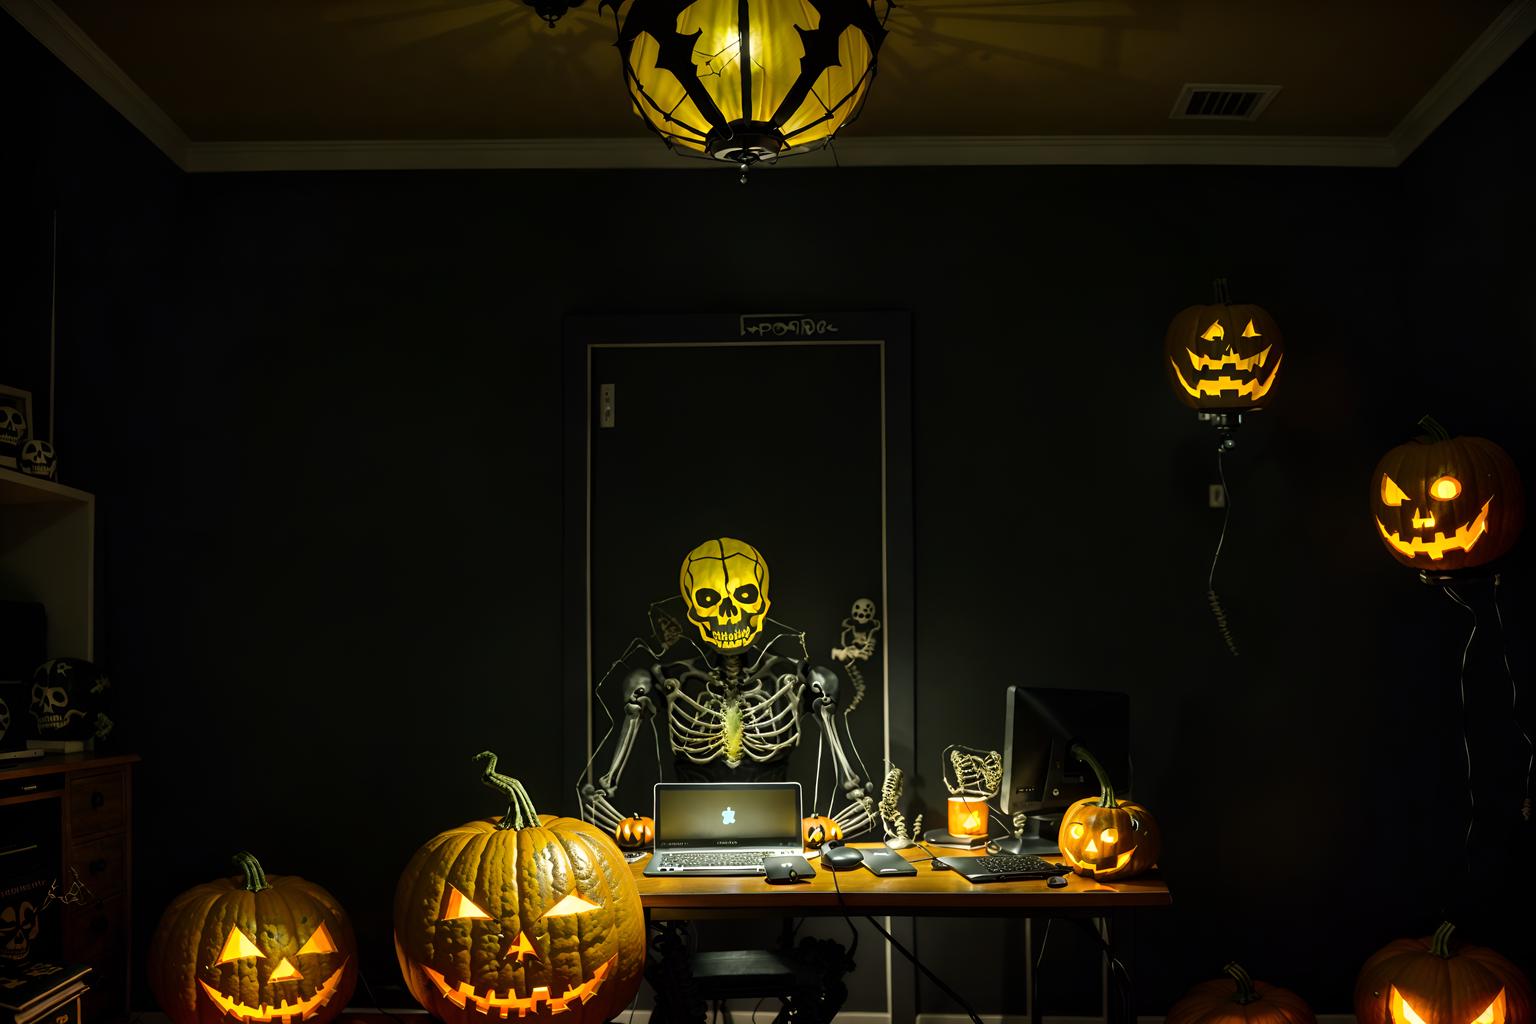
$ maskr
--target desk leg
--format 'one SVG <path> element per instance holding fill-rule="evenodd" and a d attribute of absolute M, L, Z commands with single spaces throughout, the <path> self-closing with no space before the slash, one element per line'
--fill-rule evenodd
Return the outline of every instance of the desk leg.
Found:
<path fill-rule="evenodd" d="M 1035 941 L 1034 926 L 1036 918 L 1028 916 L 1025 920 L 1026 942 L 1026 986 L 1030 1020 L 1031 1024 L 1042 1024 L 1042 1012 L 1039 1004 L 1036 966 L 1038 955 Z"/>
<path fill-rule="evenodd" d="M 690 962 L 690 945 L 686 932 L 689 923 L 674 921 L 652 922 L 647 912 L 646 921 L 648 946 L 645 976 L 653 991 L 654 1003 L 652 1019 L 660 1024 L 706 1024 L 707 1008 L 694 983 Z"/>

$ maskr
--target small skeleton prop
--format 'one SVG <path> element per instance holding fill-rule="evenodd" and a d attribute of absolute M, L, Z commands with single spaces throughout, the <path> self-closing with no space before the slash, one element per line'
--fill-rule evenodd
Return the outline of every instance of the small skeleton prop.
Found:
<path fill-rule="evenodd" d="M 985 751 L 960 745 L 951 745 L 945 749 L 943 778 L 950 795 L 975 797 L 985 799 L 997 795 L 1002 775 L 1002 757 L 997 751 Z"/>
<path fill-rule="evenodd" d="M 853 603 L 849 617 L 843 620 L 839 640 L 841 646 L 833 649 L 831 653 L 833 658 L 844 665 L 855 690 L 855 696 L 844 711 L 845 716 L 857 708 L 865 695 L 866 687 L 858 663 L 872 657 L 876 649 L 876 635 L 881 628 L 881 622 L 876 617 L 876 604 L 868 598 L 860 598 Z"/>
<path fill-rule="evenodd" d="M 878 807 L 884 828 L 886 845 L 894 850 L 912 846 L 922 827 L 922 814 L 918 813 L 909 826 L 904 815 L 899 808 L 899 801 L 903 791 L 903 774 L 899 768 L 892 766 L 887 772 L 882 788 Z"/>
<path fill-rule="evenodd" d="M 580 787 L 582 816 L 612 833 L 623 817 L 612 802 L 642 723 L 654 719 L 659 701 L 665 701 L 669 745 L 680 766 L 697 765 L 716 778 L 721 764 L 736 778 L 752 779 L 770 775 L 800 742 L 802 714 L 815 714 L 827 739 L 846 804 L 832 815 L 846 837 L 864 830 L 874 823 L 875 803 L 845 752 L 836 727 L 838 680 L 834 672 L 772 651 L 773 641 L 759 643 L 770 607 L 768 566 L 760 553 L 748 543 L 720 537 L 699 545 L 684 558 L 680 571 L 680 591 L 702 646 L 695 644 L 701 656 L 628 672 L 622 685 L 623 717 L 607 773 Z M 664 640 L 668 624 L 664 615 L 656 632 Z M 643 647 L 655 657 L 660 656 L 637 640 L 626 654 Z"/>

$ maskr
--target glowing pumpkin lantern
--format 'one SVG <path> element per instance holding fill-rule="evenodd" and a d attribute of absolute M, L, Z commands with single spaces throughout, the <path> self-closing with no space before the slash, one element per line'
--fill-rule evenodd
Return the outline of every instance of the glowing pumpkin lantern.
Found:
<path fill-rule="evenodd" d="M 1261 981 L 1254 981 L 1240 965 L 1231 962 L 1223 969 L 1229 978 L 1203 982 L 1196 985 L 1170 1009 L 1164 1024 L 1316 1024 L 1316 1018 L 1308 1005 L 1293 992 Z"/>
<path fill-rule="evenodd" d="M 396 952 L 408 989 L 431 1014 L 447 1024 L 482 1024 L 487 1018 L 558 1017 L 568 1024 L 598 1024 L 615 1018 L 631 1002 L 639 985 L 646 955 L 643 916 L 635 881 L 613 840 L 584 820 L 539 815 L 519 781 L 495 772 L 496 755 L 484 751 L 475 759 L 485 764 L 484 782 L 506 795 L 510 807 L 502 819 L 477 820 L 439 834 L 418 850 L 397 883 L 394 911 Z"/>
<path fill-rule="evenodd" d="M 255 856 L 242 852 L 233 858 L 243 875 L 197 886 L 177 897 L 164 912 L 150 944 L 148 959 L 149 982 L 157 1001 L 174 1024 L 324 1024 L 340 1014 L 353 993 L 358 971 L 355 940 L 347 915 L 327 890 L 296 876 L 266 876 Z"/>
<path fill-rule="evenodd" d="M 1222 304 L 1189 306 L 1174 317 L 1165 335 L 1165 359 L 1177 396 L 1187 405 L 1198 410 L 1243 410 L 1264 407 L 1277 380 L 1283 356 L 1283 341 L 1278 326 L 1264 309 L 1255 305 Z"/>
<path fill-rule="evenodd" d="M 1450 939 L 1455 927 L 1448 922 L 1442 923 L 1431 938 L 1401 939 L 1388 944 L 1367 961 L 1358 978 L 1354 1002 L 1358 1024 L 1526 1024 L 1536 1018 L 1529 982 L 1516 966 L 1493 950 L 1470 945 L 1451 951 Z"/>
<path fill-rule="evenodd" d="M 1452 438 L 1436 420 L 1426 417 L 1419 422 L 1429 435 L 1391 449 L 1379 462 L 1372 479 L 1372 503 L 1377 528 L 1387 548 L 1398 561 L 1415 568 L 1451 571 L 1487 564 L 1506 553 L 1514 544 L 1523 525 L 1524 509 L 1523 486 L 1511 458 L 1496 443 L 1479 437 Z"/>
<path fill-rule="evenodd" d="M 1099 880 L 1129 877 L 1140 873 L 1155 865 L 1162 841 L 1156 824 L 1144 806 L 1128 801 L 1117 801 L 1107 773 L 1085 748 L 1074 744 L 1070 751 L 1085 762 L 1095 774 L 1101 788 L 1101 796 L 1082 799 L 1071 805 L 1063 816 L 1057 841 L 1062 855 L 1075 873 Z"/>

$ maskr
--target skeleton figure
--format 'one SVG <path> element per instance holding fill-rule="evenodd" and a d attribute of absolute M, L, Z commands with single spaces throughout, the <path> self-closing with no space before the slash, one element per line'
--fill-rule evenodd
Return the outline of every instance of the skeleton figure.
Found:
<path fill-rule="evenodd" d="M 860 598 L 854 602 L 849 617 L 843 620 L 839 641 L 842 646 L 831 650 L 834 660 L 843 663 L 855 690 L 854 698 L 843 711 L 845 715 L 852 713 L 862 701 L 867 689 L 857 663 L 872 658 L 876 648 L 875 636 L 881 628 L 881 623 L 876 617 L 876 607 L 873 601 L 867 598 Z"/>
<path fill-rule="evenodd" d="M 689 781 L 767 781 L 785 778 L 789 754 L 800 742 L 803 715 L 813 715 L 824 731 L 845 802 L 833 815 L 846 837 L 871 827 L 875 816 L 875 802 L 844 749 L 836 720 L 839 687 L 836 673 L 774 650 L 775 639 L 762 640 L 770 606 L 768 566 L 760 553 L 748 543 L 722 537 L 700 544 L 683 559 L 679 582 L 689 621 L 698 634 L 697 655 L 627 673 L 622 684 L 623 716 L 607 772 L 580 786 L 582 817 L 611 832 L 623 817 L 612 801 L 642 725 L 655 717 L 658 702 L 665 702 L 668 739 L 679 777 Z M 630 649 L 650 649 L 638 640 Z"/>

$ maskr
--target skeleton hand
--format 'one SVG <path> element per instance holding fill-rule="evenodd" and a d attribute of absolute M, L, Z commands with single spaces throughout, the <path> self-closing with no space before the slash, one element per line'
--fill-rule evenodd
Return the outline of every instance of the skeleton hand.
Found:
<path fill-rule="evenodd" d="M 623 817 L 611 802 L 614 792 L 612 788 L 585 784 L 580 789 L 581 817 L 609 833 L 614 832 Z"/>

